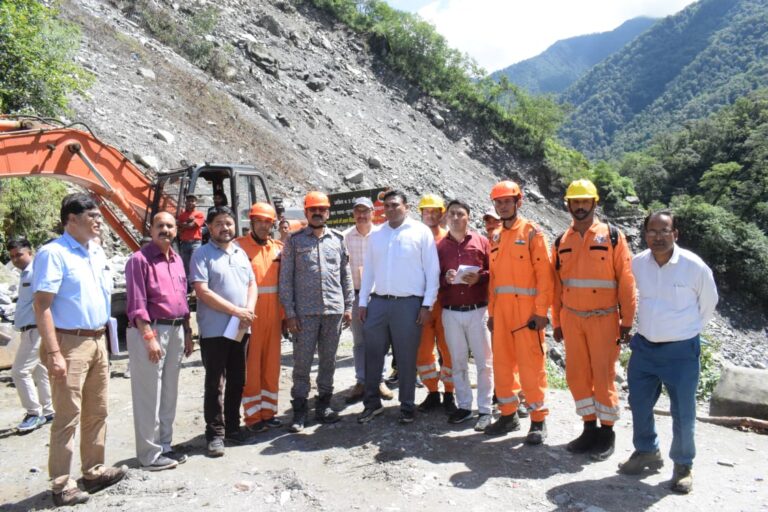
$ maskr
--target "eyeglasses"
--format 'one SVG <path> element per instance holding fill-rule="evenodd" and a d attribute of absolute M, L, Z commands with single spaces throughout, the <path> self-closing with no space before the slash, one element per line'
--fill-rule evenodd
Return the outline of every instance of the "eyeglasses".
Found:
<path fill-rule="evenodd" d="M 646 230 L 646 235 L 653 238 L 658 237 L 664 237 L 668 236 L 672 234 L 674 230 L 667 228 L 665 228 L 661 230 Z"/>
<path fill-rule="evenodd" d="M 102 214 L 98 212 L 83 212 L 79 215 L 82 215 L 86 217 L 91 220 L 95 220 L 104 218 Z"/>

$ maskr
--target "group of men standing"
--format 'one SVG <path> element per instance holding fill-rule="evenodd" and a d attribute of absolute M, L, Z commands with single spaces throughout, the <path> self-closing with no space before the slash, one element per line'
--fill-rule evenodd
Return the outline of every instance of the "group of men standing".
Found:
<path fill-rule="evenodd" d="M 490 191 L 494 210 L 486 213 L 487 237 L 470 229 L 471 209 L 465 202 L 426 195 L 419 204 L 422 222 L 411 219 L 406 194 L 393 189 L 382 196 L 386 224 L 372 226 L 372 201 L 360 197 L 354 204 L 355 225 L 342 234 L 326 226 L 330 211 L 328 195 L 310 191 L 303 200 L 308 226 L 281 242 L 270 235 L 278 216 L 271 204 L 255 203 L 250 209 L 251 232 L 235 240 L 235 213 L 224 204 L 211 207 L 205 221 L 211 241 L 180 257 L 172 248 L 178 220 L 164 211 L 152 218 L 151 239 L 126 265 L 128 334 L 137 458 L 145 470 L 171 469 L 187 459 L 171 447 L 181 360 L 193 350 L 186 287 L 195 289 L 202 361 L 205 368 L 204 411 L 208 456 L 223 456 L 225 443 L 251 443 L 256 433 L 282 426 L 277 414 L 281 334 L 287 329 L 293 340 L 292 432 L 300 432 L 308 421 L 310 373 L 315 351 L 319 360 L 314 418 L 326 424 L 340 420 L 331 403 L 336 356 L 341 329 L 353 327 L 356 384 L 346 401 L 364 400 L 358 423 L 367 423 L 383 412 L 382 399 L 394 398 L 383 380 L 386 354 L 391 347 L 399 370 L 400 424 L 413 423 L 416 410 L 427 412 L 441 405 L 453 424 L 473 418 L 469 369 L 470 353 L 477 368 L 477 430 L 495 436 L 518 430 L 523 404 L 531 422 L 525 441 L 536 446 L 547 438 L 545 329 L 551 307 L 555 341 L 565 341 L 567 379 L 584 431 L 566 449 L 603 461 L 613 453 L 619 408 L 614 371 L 621 343 L 629 341 L 639 296 L 639 318 L 628 375 L 636 452 L 619 469 L 633 475 L 662 465 L 652 411 L 663 383 L 670 391 L 674 429 L 671 456 L 674 462 L 673 490 L 690 492 L 700 332 L 715 310 L 717 294 L 711 272 L 699 258 L 676 245 L 677 232 L 673 214 L 659 211 L 646 217 L 644 230 L 649 249 L 633 258 L 621 231 L 594 218 L 599 197 L 593 183 L 580 179 L 569 186 L 565 201 L 574 222 L 549 248 L 542 230 L 519 214 L 524 194 L 516 183 L 502 180 Z M 33 264 L 28 245 L 8 246 L 22 274 L 22 292 L 34 315 L 16 314 L 21 332 L 38 331 L 45 365 L 33 370 L 42 405 L 29 391 L 21 398 L 35 424 L 52 419 L 49 464 L 56 505 L 84 503 L 92 493 L 121 480 L 126 469 L 104 466 L 108 374 L 105 330 L 110 313 L 111 273 L 102 249 L 96 242 L 102 219 L 96 204 L 88 195 L 72 194 L 63 200 L 61 213 L 64 235 L 41 248 Z M 77 424 L 81 427 L 83 492 L 69 475 Z M 198 220 L 189 204 L 179 224 L 198 231 Z M 417 407 L 414 399 L 417 375 L 427 387 L 427 398 Z M 493 422 L 492 405 L 494 395 L 501 415 Z M 42 374 L 50 374 L 51 404 Z M 240 426 L 240 407 L 244 409 L 245 427 Z"/>

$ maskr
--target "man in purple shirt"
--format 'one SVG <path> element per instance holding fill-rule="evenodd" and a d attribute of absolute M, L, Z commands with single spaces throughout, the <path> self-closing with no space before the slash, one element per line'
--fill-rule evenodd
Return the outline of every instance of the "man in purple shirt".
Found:
<path fill-rule="evenodd" d="M 186 291 L 187 281 L 181 257 L 170 246 L 177 233 L 176 220 L 168 212 L 159 212 L 153 219 L 151 230 L 152 241 L 131 256 L 126 265 L 127 314 L 130 325 L 127 334 L 137 457 L 143 469 L 153 471 L 173 468 L 186 461 L 186 455 L 174 452 L 171 445 L 177 398 L 179 372 L 183 355 L 189 356 L 193 350 Z"/>

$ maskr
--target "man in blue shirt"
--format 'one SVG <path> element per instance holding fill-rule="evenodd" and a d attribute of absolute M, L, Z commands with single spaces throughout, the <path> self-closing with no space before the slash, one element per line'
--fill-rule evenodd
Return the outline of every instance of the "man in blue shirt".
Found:
<path fill-rule="evenodd" d="M 30 242 L 22 237 L 10 241 L 7 245 L 12 264 L 21 271 L 18 299 L 14 319 L 14 328 L 20 332 L 20 342 L 12 368 L 12 376 L 22 405 L 26 410 L 25 416 L 18 428 L 19 433 L 28 433 L 54 419 L 54 413 L 47 369 L 39 357 L 40 337 L 35 322 L 33 307 L 32 278 L 33 256 Z"/>
<path fill-rule="evenodd" d="M 53 502 L 58 506 L 85 503 L 93 493 L 112 485 L 124 478 L 127 468 L 104 467 L 107 407 L 108 361 L 105 332 L 110 313 L 110 297 L 112 289 L 112 277 L 102 248 L 93 241 L 100 233 L 102 217 L 94 200 L 86 194 L 76 193 L 67 196 L 62 200 L 61 215 L 64 234 L 40 249 L 33 266 L 33 282 L 35 317 L 43 346 L 41 353 L 45 358 L 51 380 L 53 402 L 56 413 L 51 430 L 49 457 L 49 474 L 52 480 Z M 79 490 L 75 481 L 70 475 L 72 459 L 74 454 L 74 437 L 79 422 L 81 432 L 80 449 L 84 492 Z"/>

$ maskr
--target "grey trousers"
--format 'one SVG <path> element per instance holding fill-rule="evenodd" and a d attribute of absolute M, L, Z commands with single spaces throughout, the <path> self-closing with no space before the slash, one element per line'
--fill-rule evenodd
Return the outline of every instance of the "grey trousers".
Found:
<path fill-rule="evenodd" d="M 379 392 L 380 375 L 379 371 L 383 366 L 388 345 L 392 344 L 394 355 L 397 361 L 399 376 L 399 398 L 401 410 L 414 411 L 415 405 L 416 362 L 421 335 L 422 326 L 416 323 L 423 298 L 417 296 L 395 299 L 386 299 L 372 296 L 368 304 L 366 321 L 364 325 L 366 369 L 365 374 L 365 392 L 364 403 L 365 407 L 382 407 Z"/>
<path fill-rule="evenodd" d="M 12 368 L 11 374 L 21 402 L 27 414 L 37 416 L 49 415 L 54 413 L 51 391 L 47 367 L 41 362 L 39 353 L 41 338 L 37 329 L 33 328 L 20 333 L 20 341 Z"/>
<path fill-rule="evenodd" d="M 319 395 L 331 395 L 333 391 L 333 383 L 338 345 L 342 327 L 342 314 L 332 314 L 330 315 L 318 315 L 298 316 L 298 320 L 301 330 L 293 336 L 293 353 L 294 363 L 293 367 L 291 397 L 295 399 L 307 399 L 310 391 L 310 374 L 315 352 L 317 349 L 318 359 L 318 370 L 316 382 Z"/>
<path fill-rule="evenodd" d="M 359 296 L 356 290 L 352 313 L 352 322 L 350 327 L 353 339 L 353 357 L 354 361 L 356 382 L 362 385 L 365 381 L 365 339 L 363 329 L 363 325 L 359 318 Z M 383 382 L 387 366 L 385 360 L 381 370 L 381 379 Z"/>
<path fill-rule="evenodd" d="M 151 465 L 161 453 L 170 451 L 177 403 L 179 374 L 184 351 L 184 333 L 182 325 L 173 326 L 153 324 L 163 354 L 159 363 L 152 363 L 149 359 L 145 343 L 138 329 L 134 328 L 127 329 L 126 336 L 130 367 L 134 425 L 137 458 L 142 466 Z"/>

